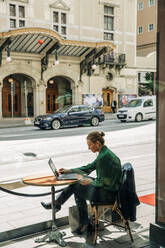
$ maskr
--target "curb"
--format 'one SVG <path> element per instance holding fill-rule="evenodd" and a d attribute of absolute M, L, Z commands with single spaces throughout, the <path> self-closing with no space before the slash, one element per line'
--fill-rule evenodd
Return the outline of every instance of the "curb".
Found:
<path fill-rule="evenodd" d="M 32 120 L 29 118 L 25 118 L 23 123 L 12 123 L 14 121 L 10 120 L 9 120 L 7 124 L 0 124 L 0 129 L 7 128 L 20 127 L 33 126 L 33 120 Z M 115 115 L 107 116 L 105 114 L 105 120 L 115 120 L 116 118 L 116 116 Z M 20 121 L 22 122 L 22 120 Z"/>

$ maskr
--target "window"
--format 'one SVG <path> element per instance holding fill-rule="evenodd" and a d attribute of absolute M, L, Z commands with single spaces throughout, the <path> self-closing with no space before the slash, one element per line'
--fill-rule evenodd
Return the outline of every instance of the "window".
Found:
<path fill-rule="evenodd" d="M 138 10 L 143 10 L 143 2 L 139 2 L 138 6 Z"/>
<path fill-rule="evenodd" d="M 143 28 L 144 27 L 140 26 L 138 28 L 138 34 L 142 34 L 143 32 Z"/>
<path fill-rule="evenodd" d="M 14 4 L 9 4 L 9 14 L 10 18 L 9 21 L 9 25 L 11 29 L 19 27 L 25 27 L 25 6 Z"/>
<path fill-rule="evenodd" d="M 63 12 L 63 10 L 61 11 L 53 11 L 53 30 L 54 30 L 64 37 L 65 38 L 66 38 L 67 32 L 67 14 Z"/>
<path fill-rule="evenodd" d="M 114 40 L 114 8 L 109 6 L 104 6 L 104 40 Z"/>
<path fill-rule="evenodd" d="M 143 106 L 146 107 L 152 107 L 153 106 L 153 102 L 150 98 L 149 100 L 145 101 Z"/>
<path fill-rule="evenodd" d="M 151 7 L 155 5 L 155 0 L 149 0 L 149 6 Z"/>
<path fill-rule="evenodd" d="M 149 24 L 148 26 L 148 30 L 149 32 L 154 30 L 154 24 Z"/>
<path fill-rule="evenodd" d="M 16 16 L 16 6 L 12 4 L 10 4 L 10 16 Z"/>

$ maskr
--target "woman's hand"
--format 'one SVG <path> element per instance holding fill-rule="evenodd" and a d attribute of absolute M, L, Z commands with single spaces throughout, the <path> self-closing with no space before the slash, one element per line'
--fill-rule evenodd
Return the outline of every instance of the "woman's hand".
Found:
<path fill-rule="evenodd" d="M 69 169 L 60 168 L 58 172 L 60 174 L 71 173 L 71 170 Z"/>
<path fill-rule="evenodd" d="M 90 178 L 83 178 L 78 182 L 82 185 L 89 185 L 93 180 Z"/>

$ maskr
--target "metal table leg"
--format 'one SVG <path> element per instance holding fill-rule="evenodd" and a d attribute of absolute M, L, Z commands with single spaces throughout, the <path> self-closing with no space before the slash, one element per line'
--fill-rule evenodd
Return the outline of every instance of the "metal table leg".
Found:
<path fill-rule="evenodd" d="M 63 237 L 64 236 L 66 235 L 65 232 L 62 232 L 58 231 L 58 229 L 55 223 L 56 218 L 55 203 L 55 187 L 53 186 L 51 186 L 52 205 L 52 230 L 47 234 L 43 237 L 41 238 L 36 239 L 35 242 L 37 243 L 49 241 L 47 242 L 57 242 L 60 246 L 65 247 L 67 244 L 64 242 Z"/>

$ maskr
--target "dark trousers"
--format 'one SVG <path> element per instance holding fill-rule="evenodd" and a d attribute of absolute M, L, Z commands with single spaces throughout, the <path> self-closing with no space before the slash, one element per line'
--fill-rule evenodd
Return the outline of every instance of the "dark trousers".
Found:
<path fill-rule="evenodd" d="M 74 193 L 74 196 L 78 211 L 79 215 L 80 222 L 81 224 L 85 224 L 88 223 L 88 210 L 86 200 L 88 200 L 91 202 L 101 202 L 106 203 L 104 202 L 113 203 L 115 199 L 115 192 L 111 192 L 111 191 L 96 187 L 90 184 L 88 185 L 82 185 L 78 183 L 76 183 L 71 185 L 70 185 L 66 188 L 63 190 L 61 194 L 57 196 L 56 203 L 56 205 L 62 206 L 60 205 L 64 204 Z"/>

